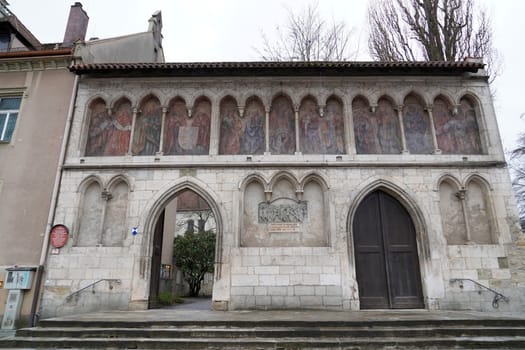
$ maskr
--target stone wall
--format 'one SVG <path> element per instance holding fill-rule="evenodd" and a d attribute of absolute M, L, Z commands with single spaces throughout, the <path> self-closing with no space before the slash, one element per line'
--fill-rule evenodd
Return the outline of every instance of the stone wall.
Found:
<path fill-rule="evenodd" d="M 167 203 L 183 190 L 191 189 L 207 201 L 216 219 L 218 237 L 213 299 L 216 306 L 230 309 L 311 308 L 359 310 L 359 294 L 355 273 L 352 228 L 353 216 L 361 200 L 373 190 L 384 190 L 405 206 L 414 224 L 425 307 L 429 309 L 459 309 L 482 310 L 492 309 L 490 295 L 484 292 L 480 296 L 469 281 L 451 283 L 451 279 L 470 278 L 510 296 L 510 303 L 500 302 L 500 310 L 525 308 L 516 286 L 523 286 L 522 260 L 515 247 L 517 218 L 515 204 L 504 160 L 489 93 L 485 82 L 446 78 L 435 78 L 406 80 L 363 78 L 359 81 L 331 79 L 258 79 L 254 81 L 239 79 L 181 79 L 176 87 L 165 79 L 134 79 L 105 81 L 87 79 L 81 82 L 55 220 L 70 227 L 73 237 L 58 255 L 49 255 L 42 307 L 42 316 L 91 310 L 101 301 L 84 296 L 83 303 L 68 304 L 66 296 L 97 280 L 117 278 L 122 282 L 111 289 L 102 281 L 97 288 L 103 288 L 104 308 L 146 308 L 149 294 L 153 232 L 158 217 Z M 417 90 L 428 103 L 438 94 L 476 96 L 481 113 L 479 122 L 484 154 L 356 154 L 350 106 L 353 96 L 366 95 L 372 100 L 388 92 L 402 104 L 404 95 Z M 267 107 L 273 96 L 284 91 L 297 106 L 302 97 L 309 94 L 323 100 L 335 94 L 341 98 L 344 112 L 346 154 L 291 154 L 219 155 L 219 105 L 223 97 L 230 95 L 241 101 L 256 93 Z M 183 96 L 189 106 L 203 94 L 211 101 L 210 155 L 172 155 L 84 157 L 83 152 L 86 141 L 88 105 L 95 98 L 103 98 L 109 105 L 122 97 L 123 90 L 134 105 L 153 92 L 164 106 L 174 96 Z M 124 179 L 129 186 L 127 213 L 122 222 L 126 233 L 120 247 L 77 247 L 79 218 L 83 203 L 83 190 L 90 181 L 97 181 L 102 188 L 109 188 L 115 178 Z M 489 217 L 492 244 L 469 243 L 457 245 L 448 244 L 443 228 L 440 186 L 444 179 L 463 188 L 474 178 L 482 187 Z M 269 241 L 246 240 L 246 218 L 254 203 L 271 202 L 275 193 L 313 203 L 307 207 L 323 212 L 321 225 L 312 225 L 310 237 L 318 238 L 304 241 L 291 231 L 285 233 L 293 238 Z M 254 197 L 245 194 L 254 182 L 263 190 Z M 315 180 L 316 188 L 304 192 L 304 187 Z M 139 234 L 131 235 L 135 226 Z"/>

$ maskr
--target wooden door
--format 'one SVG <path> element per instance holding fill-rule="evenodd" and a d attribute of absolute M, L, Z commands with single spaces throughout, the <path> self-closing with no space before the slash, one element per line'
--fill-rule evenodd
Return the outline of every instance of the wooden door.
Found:
<path fill-rule="evenodd" d="M 153 241 L 153 248 L 151 264 L 150 290 L 148 306 L 150 308 L 156 307 L 159 291 L 160 274 L 160 270 L 162 251 L 165 210 L 163 210 L 159 218 L 155 227 Z"/>
<path fill-rule="evenodd" d="M 408 212 L 396 199 L 382 191 L 375 191 L 365 197 L 357 209 L 354 219 L 353 228 L 356 276 L 359 289 L 361 309 L 394 308 L 420 308 L 424 307 L 422 295 L 416 239 L 414 226 Z"/>

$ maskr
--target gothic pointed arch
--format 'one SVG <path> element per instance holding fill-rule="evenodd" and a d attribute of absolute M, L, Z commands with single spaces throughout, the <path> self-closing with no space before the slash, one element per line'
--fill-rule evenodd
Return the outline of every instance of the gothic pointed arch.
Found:
<path fill-rule="evenodd" d="M 152 94 L 149 94 L 142 99 L 139 106 L 139 111 L 136 118 L 135 124 L 134 137 L 132 147 L 132 155 L 154 155 L 160 151 L 161 127 L 162 108 L 159 98 Z"/>
<path fill-rule="evenodd" d="M 141 248 L 141 255 L 147 259 L 138 271 L 142 278 L 149 278 L 151 258 L 153 253 L 153 244 L 155 227 L 167 204 L 174 199 L 177 195 L 186 190 L 190 190 L 194 192 L 208 204 L 215 218 L 216 232 L 215 276 L 215 280 L 220 279 L 222 274 L 222 237 L 224 230 L 224 225 L 225 221 L 224 214 L 219 205 L 220 201 L 219 197 L 203 182 L 193 177 L 184 176 L 180 178 L 158 191 L 157 195 L 150 199 L 146 205 L 145 215 L 139 224 L 139 227 L 143 228 L 144 235 Z"/>
<path fill-rule="evenodd" d="M 85 150 L 84 152 L 85 156 L 101 156 L 105 155 L 106 147 L 112 123 L 109 115 L 106 101 L 101 97 L 96 97 L 89 102 L 87 116 L 88 124 L 86 139 Z"/>
<path fill-rule="evenodd" d="M 404 98 L 402 114 L 403 114 L 403 125 L 405 133 L 405 138 L 408 150 L 412 154 L 431 154 L 434 150 L 431 127 L 433 127 L 430 123 L 430 119 L 426 108 L 426 104 L 423 98 L 417 94 L 412 92 Z"/>
<path fill-rule="evenodd" d="M 74 235 L 74 241 L 76 246 L 96 246 L 101 244 L 101 236 L 104 211 L 104 207 L 103 188 L 102 183 L 98 177 L 94 176 L 90 176 L 83 181 L 79 187 L 81 192 L 79 204 L 78 219 L 78 226 Z"/>
<path fill-rule="evenodd" d="M 280 93 L 273 98 L 270 110 L 270 116 L 269 120 L 270 128 L 269 132 L 270 152 L 277 155 L 284 154 L 294 154 L 296 149 L 295 114 L 294 106 L 290 97 Z"/>
<path fill-rule="evenodd" d="M 475 174 L 470 176 L 465 183 L 465 204 L 468 217 L 468 222 L 470 231 L 471 241 L 478 244 L 491 244 L 495 243 L 497 239 L 496 234 L 496 225 L 493 211 L 489 185 L 487 181 L 479 175 Z"/>
<path fill-rule="evenodd" d="M 241 152 L 243 137 L 246 126 L 245 121 L 241 116 L 236 99 L 230 95 L 228 95 L 221 99 L 219 108 L 220 120 L 220 131 L 219 154 L 229 154 L 234 155 L 241 154 Z"/>
<path fill-rule="evenodd" d="M 450 175 L 444 175 L 438 180 L 439 202 L 443 235 L 448 245 L 459 245 L 467 243 L 469 239 L 467 228 L 467 224 L 465 215 L 463 202 L 465 198 L 465 191 L 456 178 Z"/>

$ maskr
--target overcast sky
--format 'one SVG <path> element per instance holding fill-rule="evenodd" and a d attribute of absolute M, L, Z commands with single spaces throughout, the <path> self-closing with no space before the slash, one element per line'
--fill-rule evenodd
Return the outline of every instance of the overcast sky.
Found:
<path fill-rule="evenodd" d="M 286 24 L 287 11 L 304 8 L 310 0 L 161 0 L 82 0 L 83 7 L 90 17 L 87 38 L 95 37 L 104 38 L 144 31 L 148 28 L 148 18 L 157 10 L 162 10 L 164 45 L 166 61 L 228 61 L 259 60 L 260 56 L 255 49 L 262 46 L 261 31 L 271 37 L 277 26 Z M 525 6 L 525 0 L 473 0 L 488 10 L 494 27 L 495 45 L 503 58 L 502 73 L 495 81 L 496 99 L 494 103 L 502 137 L 506 149 L 513 146 L 519 132 L 525 131 L 525 117 L 521 120 L 519 116 L 525 113 L 525 107 L 520 101 L 525 98 L 525 90 L 523 86 L 525 75 L 523 64 L 525 53 L 523 34 Z M 75 2 L 68 0 L 8 0 L 11 10 L 32 32 L 40 41 L 45 43 L 62 41 L 70 7 Z M 367 35 L 366 12 L 368 0 L 320 0 L 315 2 L 324 18 L 344 21 L 354 30 L 353 39 L 359 43 L 359 53 L 356 59 L 368 60 L 366 41 Z"/>

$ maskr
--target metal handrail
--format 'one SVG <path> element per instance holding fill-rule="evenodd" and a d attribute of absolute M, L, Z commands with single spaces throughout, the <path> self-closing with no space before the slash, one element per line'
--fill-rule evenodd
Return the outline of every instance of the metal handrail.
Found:
<path fill-rule="evenodd" d="M 483 288 L 493 293 L 494 297 L 492 303 L 492 307 L 497 309 L 498 307 L 499 309 L 499 301 L 502 300 L 508 303 L 509 302 L 509 298 L 500 293 L 495 290 L 488 287 L 480 283 L 479 282 L 469 278 L 455 278 L 457 279 L 452 279 L 451 278 L 450 283 L 460 282 L 460 288 L 464 288 L 462 282 L 465 281 L 469 281 L 473 283 L 479 287 Z"/>
<path fill-rule="evenodd" d="M 73 296 L 80 294 L 82 292 L 87 289 L 93 286 L 92 293 L 96 293 L 95 292 L 94 286 L 99 283 L 105 281 L 109 282 L 109 290 L 113 289 L 113 287 L 112 283 L 121 284 L 121 280 L 119 279 L 100 279 L 72 293 L 66 297 L 66 301 L 68 302 L 72 300 Z"/>

